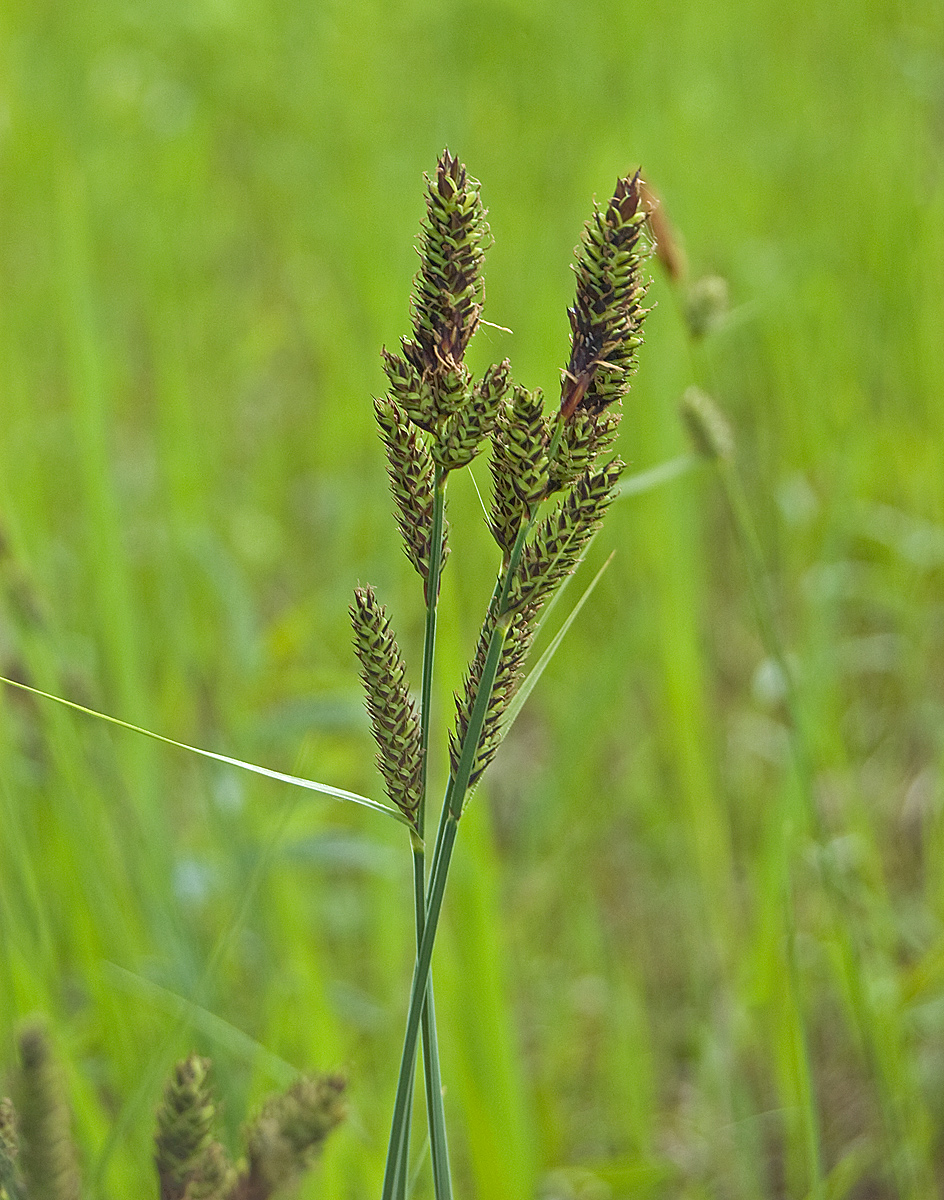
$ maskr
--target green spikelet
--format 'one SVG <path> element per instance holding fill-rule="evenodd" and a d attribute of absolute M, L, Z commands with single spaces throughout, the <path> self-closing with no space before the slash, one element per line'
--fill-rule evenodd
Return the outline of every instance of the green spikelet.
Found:
<path fill-rule="evenodd" d="M 434 431 L 440 418 L 434 393 L 428 377 L 424 375 L 421 368 L 417 368 L 410 357 L 399 357 L 383 349 L 382 354 L 384 368 L 390 387 L 391 398 L 413 424 L 429 432 Z M 404 351 L 415 345 L 404 340 Z"/>
<path fill-rule="evenodd" d="M 270 1098 L 247 1130 L 248 1170 L 231 1195 L 230 1200 L 265 1200 L 277 1190 L 292 1186 L 313 1164 L 320 1153 L 326 1137 L 345 1117 L 344 1091 L 346 1082 L 339 1076 L 306 1075 L 299 1079 L 286 1092 Z"/>
<path fill-rule="evenodd" d="M 713 399 L 699 388 L 692 386 L 684 393 L 680 408 L 681 415 L 697 452 L 705 458 L 713 460 L 731 460 L 735 452 L 734 436 L 729 421 Z"/>
<path fill-rule="evenodd" d="M 605 513 L 624 468 L 618 457 L 597 472 L 587 472 L 572 490 L 536 528 L 521 557 L 509 596 L 509 610 L 511 615 L 470 776 L 470 787 L 475 784 L 491 761 L 504 736 L 504 717 L 521 681 L 524 664 L 533 641 L 537 618 L 541 606 L 579 562 L 580 556 Z M 455 776 L 484 670 L 489 645 L 499 617 L 494 601 L 484 622 L 461 696 L 456 696 L 457 718 L 454 732 L 450 736 L 450 765 Z"/>
<path fill-rule="evenodd" d="M 354 634 L 355 649 L 362 668 L 362 674 L 374 736 L 379 749 L 378 762 L 391 801 L 407 817 L 417 834 L 417 814 L 422 792 L 422 753 L 419 718 L 406 682 L 406 668 L 390 627 L 384 608 L 377 601 L 372 589 L 367 587 L 355 589 L 355 601 L 350 610 Z"/>
<path fill-rule="evenodd" d="M 155 1139 L 155 1163 L 158 1176 L 161 1200 L 221 1200 L 236 1177 L 222 1147 L 214 1138 L 216 1107 L 208 1083 L 210 1061 L 192 1054 L 176 1065 L 157 1113 L 157 1129 Z"/>
<path fill-rule="evenodd" d="M 374 401 L 376 418 L 387 453 L 389 480 L 397 511 L 397 519 L 406 554 L 426 586 L 428 585 L 434 500 L 434 464 L 427 447 L 406 419 L 404 414 L 392 400 L 384 398 Z M 445 560 L 448 551 L 444 527 L 441 562 Z"/>
<path fill-rule="evenodd" d="M 553 493 L 569 486 L 591 469 L 597 458 L 611 448 L 619 429 L 620 412 L 618 406 L 595 413 L 583 408 L 578 408 L 570 419 L 563 424 L 556 455 L 550 464 L 548 492 Z"/>
<path fill-rule="evenodd" d="M 19 1039 L 20 1063 L 16 1092 L 16 1108 L 19 1115 L 19 1165 L 29 1200 L 79 1200 L 80 1180 L 76 1154 L 70 1131 L 70 1115 L 60 1071 L 52 1053 L 45 1027 L 34 1022 L 22 1030 Z"/>
<path fill-rule="evenodd" d="M 605 210 L 597 208 L 586 226 L 575 266 L 577 281 L 575 305 L 569 312 L 572 334 L 571 356 L 562 380 L 561 417 L 568 421 L 579 408 L 597 414 L 626 394 L 636 363 L 637 350 L 641 342 L 641 325 L 647 310 L 642 307 L 647 285 L 640 278 L 640 265 L 648 253 L 640 239 L 648 213 L 641 196 L 641 180 L 638 171 L 635 176 L 618 179 L 614 194 Z"/>
<path fill-rule="evenodd" d="M 507 389 L 510 365 L 506 360 L 501 364 L 490 367 L 483 378 L 470 394 L 468 401 L 460 407 L 445 421 L 433 443 L 432 453 L 438 464 L 446 471 L 466 466 L 475 457 L 484 439 L 492 433 L 498 419 L 501 402 Z"/>
<path fill-rule="evenodd" d="M 497 671 L 477 748 L 469 781 L 470 788 L 476 784 L 496 753 L 504 735 L 504 717 L 523 677 L 523 668 L 534 637 L 538 609 L 517 611 L 512 618 L 503 643 Z M 489 644 L 496 622 L 496 612 L 491 607 L 481 630 L 475 653 L 467 673 L 462 696 L 456 695 L 457 718 L 455 730 L 450 734 L 450 759 L 453 776 L 457 772 L 463 743 L 467 734 L 473 706 L 479 689 Z"/>
<path fill-rule="evenodd" d="M 18 1168 L 19 1140 L 17 1116 L 11 1100 L 3 1097 L 0 1101 L 0 1199 L 5 1200 L 26 1200 L 23 1181 Z"/>
<path fill-rule="evenodd" d="M 547 485 L 547 440 L 543 415 L 543 398 L 541 392 L 515 386 L 511 401 L 502 406 L 492 441 L 491 473 L 493 480 L 493 501 L 490 517 L 490 528 L 497 543 L 506 555 L 510 552 L 522 524 L 545 493 Z"/>
<path fill-rule="evenodd" d="M 598 471 L 586 473 L 558 506 L 536 528 L 523 553 L 511 590 L 510 602 L 513 611 L 527 611 L 544 602 L 568 574 L 574 570 L 589 539 L 599 526 L 612 498 L 625 464 L 616 457 Z"/>

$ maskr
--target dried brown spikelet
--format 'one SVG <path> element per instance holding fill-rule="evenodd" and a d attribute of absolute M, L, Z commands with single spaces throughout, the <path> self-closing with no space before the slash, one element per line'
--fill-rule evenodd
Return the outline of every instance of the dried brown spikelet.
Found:
<path fill-rule="evenodd" d="M 676 232 L 666 214 L 663 202 L 649 183 L 643 181 L 641 187 L 643 199 L 649 214 L 649 226 L 655 245 L 655 256 L 673 283 L 680 283 L 687 276 L 687 259 Z"/>

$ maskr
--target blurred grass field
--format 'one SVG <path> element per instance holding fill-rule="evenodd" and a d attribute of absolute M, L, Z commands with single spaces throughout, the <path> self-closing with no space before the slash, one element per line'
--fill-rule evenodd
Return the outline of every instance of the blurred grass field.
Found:
<path fill-rule="evenodd" d="M 617 556 L 538 687 L 465 818 L 435 964 L 443 1066 L 460 1195 L 483 1199 L 733 1198 L 927 1199 L 944 1193 L 944 467 L 944 9 L 930 0 L 787 7 L 741 0 L 722 6 L 348 0 L 59 5 L 8 0 L 0 10 L 0 664 L 2 671 L 187 742 L 380 796 L 346 613 L 355 582 L 376 584 L 419 675 L 422 603 L 397 539 L 369 397 L 384 387 L 379 351 L 405 331 L 424 174 L 446 143 L 481 181 L 495 241 L 486 266 L 488 321 L 471 350 L 478 367 L 509 354 L 518 380 L 554 397 L 567 349 L 571 253 L 593 199 L 640 163 L 684 239 L 693 276 L 723 275 L 732 299 L 726 324 L 692 349 L 676 299 L 656 270 L 642 364 L 624 419 L 619 450 L 638 472 L 687 451 L 676 404 L 688 384 L 706 387 L 727 412 L 808 739 L 816 825 L 803 812 L 782 678 L 758 631 L 742 557 L 708 466 L 616 506 L 584 572 Z M 150 1195 L 152 1114 L 172 1061 L 194 1047 L 212 1057 L 232 1134 L 256 1099 L 303 1066 L 345 1069 L 353 1112 L 303 1196 L 378 1196 L 412 961 L 409 857 L 402 832 L 371 814 L 212 766 L 6 690 L 0 699 L 0 1031 L 5 1062 L 20 1018 L 45 1011 L 69 1072 L 90 1197 Z M 439 746 L 497 566 L 470 480 L 458 478 L 449 498 L 454 547 L 442 600 Z"/>

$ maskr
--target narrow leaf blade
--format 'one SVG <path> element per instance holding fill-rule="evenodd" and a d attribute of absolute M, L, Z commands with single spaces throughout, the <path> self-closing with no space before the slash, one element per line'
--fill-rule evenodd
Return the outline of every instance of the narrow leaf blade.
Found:
<path fill-rule="evenodd" d="M 84 714 L 163 743 L 218 762 L 298 787 L 357 804 L 391 817 L 403 824 L 409 824 L 398 810 L 358 794 L 315 781 L 277 771 L 228 756 L 179 742 L 152 731 L 9 678 L 0 676 L 0 682 L 42 698 L 50 700 Z"/>

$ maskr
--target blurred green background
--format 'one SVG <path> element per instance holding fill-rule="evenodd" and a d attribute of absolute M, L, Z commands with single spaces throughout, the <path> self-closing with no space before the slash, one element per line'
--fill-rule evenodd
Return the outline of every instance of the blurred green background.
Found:
<path fill-rule="evenodd" d="M 159 2 L 7 0 L 0 10 L 0 663 L 3 671 L 182 740 L 380 796 L 346 617 L 354 583 L 375 583 L 419 676 L 422 600 L 397 540 L 369 398 L 384 387 L 379 351 L 406 331 L 424 174 L 447 143 L 482 181 L 495 243 L 487 261 L 487 320 L 470 353 L 476 367 L 509 354 L 517 379 L 554 397 L 567 352 L 572 250 L 593 198 L 641 163 L 686 246 L 692 277 L 723 276 L 732 302 L 727 320 L 696 347 L 657 267 L 641 367 L 625 413 L 619 450 L 637 472 L 687 451 L 676 403 L 693 381 L 712 392 L 734 423 L 741 475 L 797 686 L 819 832 L 805 814 L 781 672 L 763 645 L 719 482 L 707 466 L 614 508 L 584 573 L 617 556 L 522 715 L 464 820 L 436 962 L 441 1043 L 459 1196 L 580 1200 L 645 1197 L 929 1197 L 944 1191 L 944 896 L 941 756 L 944 725 L 944 362 L 944 9 L 933 0 L 823 5 L 566 3 L 562 0 Z M 401 829 L 370 814 L 211 765 L 6 690 L 0 702 L 0 1034 L 8 1063 L 17 1020 L 43 1010 L 68 1065 L 89 1197 L 150 1195 L 152 1114 L 173 1059 L 194 1048 L 213 1056 L 231 1137 L 255 1101 L 303 1066 L 348 1072 L 353 1112 L 302 1194 L 334 1198 L 378 1195 L 412 960 L 409 856 Z M 442 602 L 439 746 L 498 564 L 467 473 L 449 490 L 453 545 Z"/>

